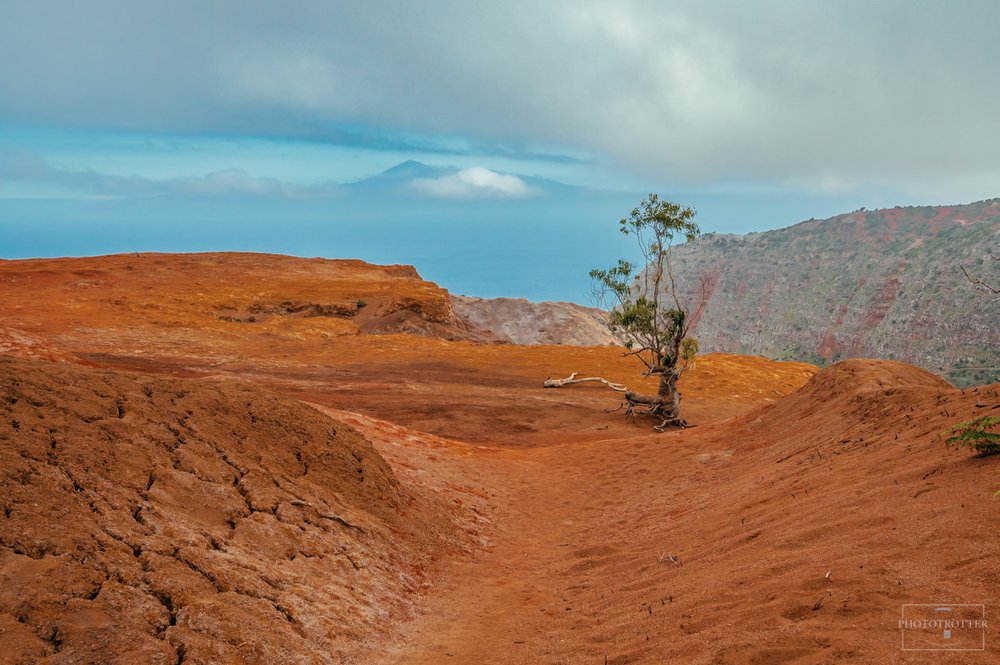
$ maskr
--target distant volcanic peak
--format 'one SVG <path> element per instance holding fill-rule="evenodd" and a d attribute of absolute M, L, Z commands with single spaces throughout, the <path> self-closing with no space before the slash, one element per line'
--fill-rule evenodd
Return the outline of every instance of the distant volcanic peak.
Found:
<path fill-rule="evenodd" d="M 369 180 L 381 179 L 379 180 L 404 180 L 416 178 L 426 178 L 439 176 L 454 170 L 441 167 L 431 166 L 415 160 L 407 160 L 381 172 Z"/>
<path fill-rule="evenodd" d="M 432 166 L 413 160 L 408 160 L 371 177 L 349 184 L 350 189 L 360 194 L 399 197 L 415 197 L 449 200 L 481 199 L 486 198 L 515 200 L 537 196 L 549 190 L 577 190 L 572 187 L 544 179 L 527 177 L 495 170 L 482 165 L 469 165 L 461 167 Z"/>

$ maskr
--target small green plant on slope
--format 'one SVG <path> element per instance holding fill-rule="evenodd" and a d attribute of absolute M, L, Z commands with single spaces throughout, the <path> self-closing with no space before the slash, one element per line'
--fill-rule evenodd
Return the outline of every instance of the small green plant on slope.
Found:
<path fill-rule="evenodd" d="M 984 415 L 957 424 L 949 428 L 946 433 L 951 435 L 946 440 L 946 444 L 957 444 L 969 446 L 981 455 L 985 456 L 1000 453 L 1000 416 Z"/>
<path fill-rule="evenodd" d="M 946 440 L 947 444 L 957 443 L 970 446 L 982 456 L 990 455 L 1000 452 L 1000 416 L 992 416 L 986 415 L 956 424 L 944 432 L 953 434 Z M 991 284 L 970 275 L 964 266 L 959 265 L 967 280 L 977 288 L 989 294 L 1000 294 L 1000 284 Z M 1000 256 L 990 253 L 990 258 L 1000 265 Z M 994 498 L 1000 498 L 1000 489 L 994 492 Z"/>

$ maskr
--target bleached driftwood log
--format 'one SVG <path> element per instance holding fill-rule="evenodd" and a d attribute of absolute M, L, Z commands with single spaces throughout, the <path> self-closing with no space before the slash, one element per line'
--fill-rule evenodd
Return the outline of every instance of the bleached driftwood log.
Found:
<path fill-rule="evenodd" d="M 543 387 L 550 388 L 558 388 L 568 385 L 586 382 L 599 382 L 604 384 L 615 391 L 624 392 L 628 391 L 627 387 L 622 384 L 611 382 L 602 377 L 590 377 L 576 378 L 578 373 L 574 372 L 569 377 L 562 379 L 555 379 L 549 378 L 544 381 Z"/>

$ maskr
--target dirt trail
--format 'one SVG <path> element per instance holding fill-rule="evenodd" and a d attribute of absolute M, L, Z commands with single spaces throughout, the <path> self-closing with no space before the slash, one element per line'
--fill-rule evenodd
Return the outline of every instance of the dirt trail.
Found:
<path fill-rule="evenodd" d="M 565 537 L 574 517 L 580 519 L 579 512 L 559 503 L 562 488 L 553 484 L 551 474 L 540 470 L 537 464 L 527 462 L 519 467 L 533 474 L 532 480 L 506 487 L 515 496 L 513 504 L 505 507 L 508 520 L 503 525 L 494 549 L 482 560 L 462 560 L 451 573 L 445 585 L 425 608 L 425 614 L 405 632 L 414 637 L 398 647 L 387 662 L 417 664 L 443 662 L 451 657 L 461 663 L 524 662 L 545 656 L 545 650 L 538 650 L 539 634 L 533 620 L 560 602 L 558 590 L 546 581 L 553 563 L 566 554 Z"/>
<path fill-rule="evenodd" d="M 423 615 L 402 628 L 406 637 L 387 648 L 383 663 L 435 663 L 450 659 L 462 663 L 531 662 L 530 651 L 522 651 L 519 661 L 508 659 L 522 645 L 531 650 L 537 627 L 525 621 L 561 600 L 543 576 L 551 572 L 552 564 L 566 554 L 567 538 L 581 516 L 579 502 L 571 487 L 577 478 L 566 473 L 565 460 L 546 447 L 521 450 L 465 444 L 418 433 L 387 422 L 356 414 L 326 409 L 329 414 L 361 430 L 408 482 L 424 482 L 453 494 L 458 487 L 486 498 L 489 508 L 489 540 L 479 556 L 449 560 L 420 611 Z M 431 470 L 427 462 L 434 465 L 430 479 L 422 472 Z"/>
<path fill-rule="evenodd" d="M 615 443 L 608 442 L 581 464 L 568 444 L 522 452 L 508 458 L 505 474 L 491 474 L 488 482 L 497 484 L 509 502 L 503 507 L 504 520 L 498 527 L 495 546 L 483 559 L 460 561 L 424 610 L 424 615 L 405 631 L 408 636 L 386 662 L 399 664 L 466 663 L 515 663 L 548 662 L 574 638 L 576 628 L 590 623 L 586 609 L 567 599 L 567 590 L 588 588 L 589 562 L 614 549 L 609 546 L 625 520 L 619 510 L 627 504 L 619 487 L 609 486 L 609 478 L 594 463 L 604 456 L 614 456 Z M 553 630 L 555 622 L 563 623 L 569 619 L 570 631 Z"/>
<path fill-rule="evenodd" d="M 677 552 L 664 542 L 660 552 L 638 534 L 667 515 L 649 506 L 650 493 L 675 495 L 700 475 L 688 476 L 703 447 L 691 444 L 681 433 L 585 443 L 555 440 L 550 447 L 511 452 L 482 479 L 504 501 L 493 548 L 480 558 L 459 560 L 423 610 L 423 616 L 404 629 L 404 636 L 384 662 L 397 665 L 447 663 L 604 663 L 653 662 L 659 661 L 620 655 L 631 650 L 630 642 L 648 628 L 646 618 L 653 615 L 638 601 L 634 608 L 635 626 L 628 633 L 602 632 L 601 623 L 619 613 L 620 605 L 614 594 L 635 592 L 658 567 L 668 571 Z M 673 469 L 674 478 L 665 477 L 646 465 L 655 449 L 657 466 Z"/>
<path fill-rule="evenodd" d="M 678 433 L 584 442 L 554 433 L 551 446 L 466 457 L 464 475 L 477 478 L 496 506 L 492 544 L 480 556 L 457 560 L 444 571 L 415 621 L 405 626 L 382 662 L 396 664 L 467 663 L 926 663 L 926 654 L 901 651 L 898 623 L 902 603 L 974 602 L 997 608 L 1000 593 L 995 526 L 1000 507 L 989 498 L 997 482 L 993 460 L 970 458 L 966 451 L 944 449 L 938 436 L 944 424 L 1000 401 L 998 386 L 959 392 L 921 371 L 898 364 L 858 360 L 851 366 L 825 371 L 801 393 L 722 423 Z M 998 629 L 991 627 L 985 652 L 935 654 L 938 663 L 997 663 Z"/>

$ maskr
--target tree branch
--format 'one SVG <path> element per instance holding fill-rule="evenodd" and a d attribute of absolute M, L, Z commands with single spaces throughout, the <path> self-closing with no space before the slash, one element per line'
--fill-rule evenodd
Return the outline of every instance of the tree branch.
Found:
<path fill-rule="evenodd" d="M 613 390 L 620 392 L 629 392 L 625 385 L 611 382 L 602 377 L 592 377 L 576 378 L 577 374 L 575 371 L 569 377 L 562 379 L 548 379 L 544 381 L 543 387 L 550 388 L 557 388 L 569 385 L 587 382 L 599 382 L 604 384 Z"/>
<path fill-rule="evenodd" d="M 974 278 L 969 274 L 964 266 L 960 265 L 960 268 L 969 282 L 976 286 L 981 286 L 988 290 L 994 294 L 1000 294 L 1000 287 L 994 287 L 977 278 Z M 999 258 L 990 256 L 996 260 L 1000 260 Z"/>
<path fill-rule="evenodd" d="M 698 306 L 695 312 L 692 316 L 685 318 L 685 322 L 682 333 L 682 337 L 686 337 L 692 323 L 692 322 L 696 320 L 702 311 L 707 301 L 707 283 L 708 279 L 706 274 L 702 273 L 699 278 L 700 282 L 700 298 Z"/>
<path fill-rule="evenodd" d="M 677 293 L 675 280 L 672 268 L 671 252 L 671 248 L 669 245 L 666 251 L 665 261 L 670 284 L 670 291 L 677 310 L 682 311 L 683 309 L 679 300 Z"/>

